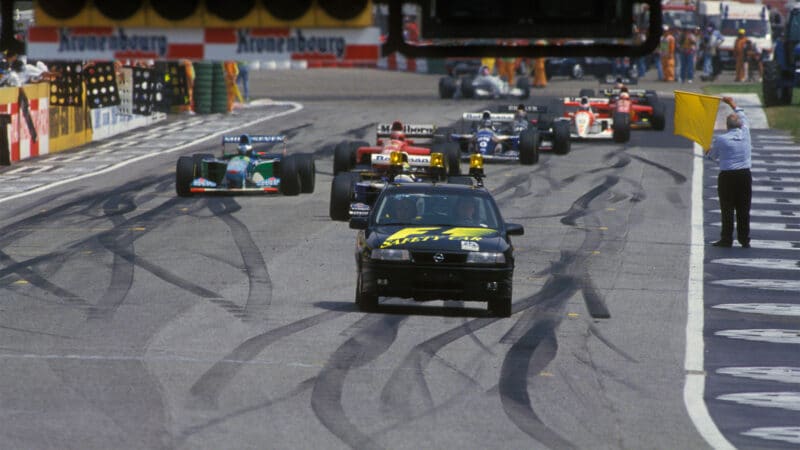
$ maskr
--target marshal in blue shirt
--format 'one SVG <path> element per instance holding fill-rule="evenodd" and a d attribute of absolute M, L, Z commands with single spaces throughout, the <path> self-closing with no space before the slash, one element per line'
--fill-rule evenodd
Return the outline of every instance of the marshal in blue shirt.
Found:
<path fill-rule="evenodd" d="M 751 139 L 749 127 L 749 122 L 741 107 L 733 110 L 738 116 L 742 123 L 741 128 L 734 128 L 727 131 L 714 137 L 712 143 L 710 151 L 706 155 L 707 158 L 719 161 L 719 169 L 723 171 L 747 169 L 751 169 Z"/>

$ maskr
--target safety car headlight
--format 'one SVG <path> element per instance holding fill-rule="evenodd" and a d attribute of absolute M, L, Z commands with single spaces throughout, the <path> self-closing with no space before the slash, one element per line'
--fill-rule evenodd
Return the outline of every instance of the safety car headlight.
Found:
<path fill-rule="evenodd" d="M 402 166 L 403 162 L 403 156 L 401 152 L 397 151 L 392 151 L 390 154 L 390 165 L 395 166 Z"/>
<path fill-rule="evenodd" d="M 402 249 L 373 249 L 371 253 L 371 259 L 375 260 L 386 261 L 410 261 L 410 254 L 408 250 Z"/>
<path fill-rule="evenodd" d="M 441 153 L 435 152 L 437 153 L 431 153 L 430 164 L 431 168 L 444 168 L 444 157 L 442 153 Z"/>
<path fill-rule="evenodd" d="M 499 252 L 468 252 L 466 263 L 483 264 L 503 264 L 506 262 L 504 254 Z"/>

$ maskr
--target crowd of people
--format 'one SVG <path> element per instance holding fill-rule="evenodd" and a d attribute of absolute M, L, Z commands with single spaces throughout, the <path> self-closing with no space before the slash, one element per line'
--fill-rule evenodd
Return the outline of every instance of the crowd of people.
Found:
<path fill-rule="evenodd" d="M 52 74 L 48 71 L 48 67 L 43 62 L 39 61 L 35 64 L 29 64 L 24 55 L 19 55 L 10 50 L 6 50 L 3 54 L 2 60 L 0 60 L 0 87 L 18 87 L 26 84 L 33 83 L 48 79 Z"/>

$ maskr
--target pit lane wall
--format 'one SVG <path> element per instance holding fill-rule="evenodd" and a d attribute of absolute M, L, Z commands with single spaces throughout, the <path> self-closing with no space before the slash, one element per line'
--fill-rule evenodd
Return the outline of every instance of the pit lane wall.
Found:
<path fill-rule="evenodd" d="M 0 165 L 9 165 L 23 160 L 79 147 L 88 143 L 105 139 L 141 127 L 147 126 L 166 119 L 166 115 L 162 113 L 155 113 L 148 115 L 123 114 L 118 106 L 89 109 L 84 101 L 83 106 L 59 106 L 50 104 L 50 83 L 42 82 L 18 87 L 8 87 L 0 88 L 0 127 L 6 127 L 0 131 L 3 135 L 0 141 Z"/>

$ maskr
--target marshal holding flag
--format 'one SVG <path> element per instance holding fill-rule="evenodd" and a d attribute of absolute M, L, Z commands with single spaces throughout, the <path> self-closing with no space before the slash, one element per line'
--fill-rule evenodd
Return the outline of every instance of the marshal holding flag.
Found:
<path fill-rule="evenodd" d="M 707 152 L 711 146 L 718 107 L 720 102 L 720 97 L 711 96 L 676 90 L 674 93 L 675 103 L 674 126 L 674 134 L 683 136 L 697 143 Z"/>

